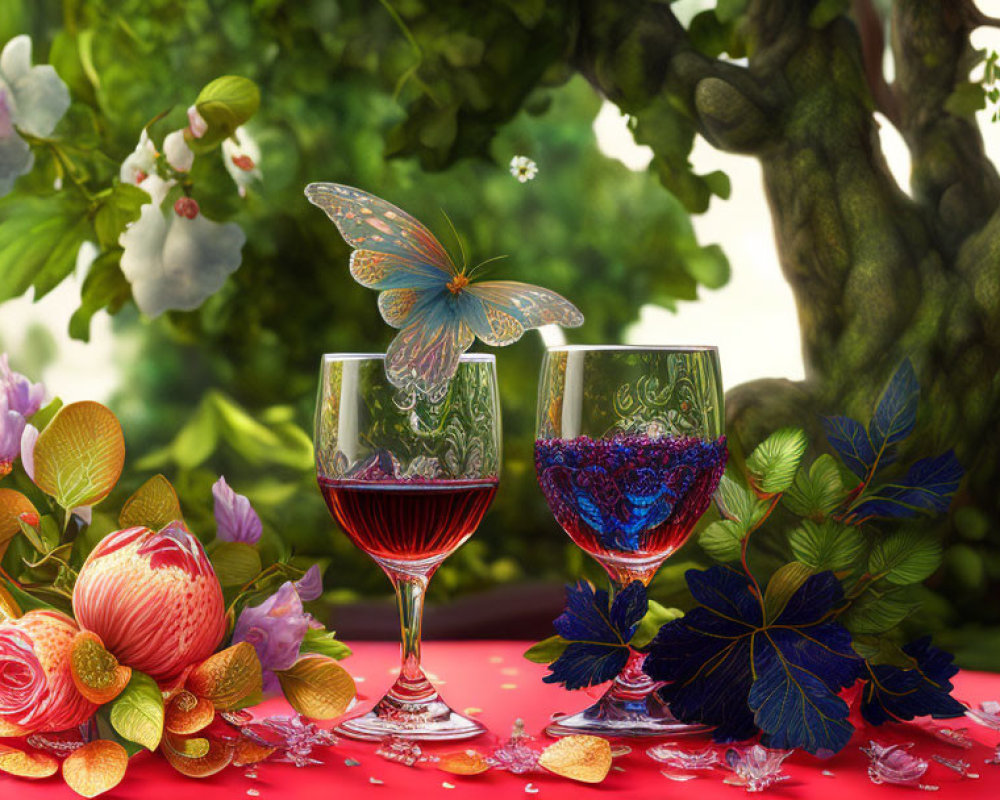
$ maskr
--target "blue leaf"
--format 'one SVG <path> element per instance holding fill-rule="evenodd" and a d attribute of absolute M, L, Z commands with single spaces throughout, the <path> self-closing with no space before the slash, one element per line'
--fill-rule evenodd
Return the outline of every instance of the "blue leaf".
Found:
<path fill-rule="evenodd" d="M 686 575 L 690 590 L 700 605 L 681 618 L 665 624 L 650 645 L 644 669 L 653 679 L 666 682 L 659 692 L 679 720 L 716 725 L 713 735 L 717 741 L 741 740 L 761 731 L 769 747 L 802 748 L 814 753 L 836 752 L 846 744 L 853 729 L 847 720 L 848 708 L 837 693 L 857 680 L 861 661 L 853 652 L 849 632 L 829 618 L 831 610 L 842 601 L 842 589 L 830 571 L 814 575 L 803 583 L 774 622 L 765 624 L 762 606 L 745 575 L 724 566 L 703 571 L 691 570 Z"/>
<path fill-rule="evenodd" d="M 953 688 L 950 680 L 959 670 L 953 663 L 953 656 L 931 645 L 930 637 L 926 636 L 903 647 L 903 652 L 915 660 L 917 666 L 911 670 L 888 664 L 876 665 L 866 664 L 867 677 L 861 697 L 861 712 L 866 721 L 876 726 L 888 721 L 911 720 L 918 716 L 931 716 L 935 718 L 949 718 L 963 716 L 966 707 L 949 695 Z"/>
<path fill-rule="evenodd" d="M 914 463 L 903 478 L 880 487 L 850 511 L 854 519 L 865 519 L 873 517 L 903 518 L 917 516 L 922 513 L 931 514 L 946 512 L 965 472 L 952 449 L 936 457 L 923 459 Z"/>
<path fill-rule="evenodd" d="M 822 422 L 828 440 L 847 467 L 860 478 L 864 478 L 876 460 L 876 455 L 868 435 L 861 423 L 849 417 L 841 416 L 823 417 Z"/>
<path fill-rule="evenodd" d="M 564 684 L 568 689 L 576 689 L 601 683 L 616 677 L 624 667 L 630 654 L 628 644 L 647 610 L 648 604 L 645 587 L 638 581 L 633 582 L 620 591 L 611 603 L 608 592 L 595 589 L 589 582 L 581 580 L 576 586 L 567 586 L 567 604 L 563 612 L 554 622 L 555 631 L 570 643 L 556 661 L 549 665 L 550 673 L 543 678 L 544 682 Z"/>
<path fill-rule="evenodd" d="M 919 385 L 910 359 L 905 359 L 888 382 L 879 401 L 869 426 L 869 438 L 872 446 L 877 454 L 906 438 L 912 431 L 916 421 L 919 398 Z"/>

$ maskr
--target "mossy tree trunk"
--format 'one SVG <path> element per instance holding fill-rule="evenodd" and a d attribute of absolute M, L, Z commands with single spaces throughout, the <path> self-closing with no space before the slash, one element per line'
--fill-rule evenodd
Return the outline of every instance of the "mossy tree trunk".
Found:
<path fill-rule="evenodd" d="M 583 18 L 578 66 L 600 90 L 626 110 L 639 110 L 661 91 L 683 105 L 699 132 L 720 149 L 760 159 L 782 267 L 797 300 L 807 378 L 802 384 L 768 379 L 737 387 L 729 393 L 730 431 L 746 447 L 775 427 L 797 418 L 812 427 L 821 413 L 850 413 L 866 420 L 879 389 L 898 361 L 908 355 L 916 365 L 924 388 L 922 452 L 954 445 L 970 476 L 962 503 L 973 504 L 994 520 L 1000 520 L 1000 275 L 1000 177 L 985 155 L 981 136 L 972 116 L 956 116 L 945 107 L 949 97 L 967 77 L 972 56 L 968 34 L 979 24 L 992 24 L 969 3 L 938 0 L 894 0 L 891 25 L 896 78 L 890 86 L 882 75 L 882 25 L 869 3 L 855 3 L 854 19 L 842 16 L 816 26 L 815 3 L 798 0 L 751 0 L 744 22 L 749 64 L 744 67 L 700 55 L 666 4 L 592 2 Z M 876 108 L 899 128 L 913 156 L 912 197 L 903 192 L 889 173 L 879 143 Z M 641 64 L 642 82 L 633 79 L 636 58 Z"/>

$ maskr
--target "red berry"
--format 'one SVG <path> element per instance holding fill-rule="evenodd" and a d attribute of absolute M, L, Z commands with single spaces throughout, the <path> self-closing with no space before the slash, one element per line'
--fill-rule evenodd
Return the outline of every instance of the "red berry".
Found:
<path fill-rule="evenodd" d="M 178 216 L 193 219 L 199 214 L 199 207 L 196 201 L 192 197 L 182 196 L 174 203 L 174 211 Z"/>

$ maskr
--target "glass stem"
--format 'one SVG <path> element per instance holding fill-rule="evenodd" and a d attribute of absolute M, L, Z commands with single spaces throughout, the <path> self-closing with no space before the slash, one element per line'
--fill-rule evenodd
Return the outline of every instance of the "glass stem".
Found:
<path fill-rule="evenodd" d="M 401 673 L 386 697 L 403 704 L 425 703 L 434 700 L 438 694 L 421 669 L 421 633 L 424 598 L 430 575 L 386 569 L 395 589 L 401 629 Z"/>
<path fill-rule="evenodd" d="M 393 581 L 396 594 L 401 626 L 401 677 L 407 680 L 416 680 L 424 678 L 420 667 L 421 653 L 421 633 L 424 598 L 428 580 L 422 576 L 407 576 L 395 576 Z"/>

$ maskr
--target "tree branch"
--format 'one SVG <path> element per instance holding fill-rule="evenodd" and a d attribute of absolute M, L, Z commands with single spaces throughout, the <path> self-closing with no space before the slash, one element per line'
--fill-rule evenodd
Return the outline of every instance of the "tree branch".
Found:
<path fill-rule="evenodd" d="M 898 97 L 893 86 L 886 81 L 883 66 L 883 59 L 885 48 L 885 35 L 882 17 L 875 8 L 871 0 L 853 0 L 852 7 L 862 43 L 862 54 L 866 79 L 876 107 L 898 128 L 900 124 L 901 109 Z"/>
<path fill-rule="evenodd" d="M 751 153 L 759 148 L 768 131 L 766 122 L 774 110 L 774 103 L 763 83 L 758 81 L 746 67 L 706 56 L 695 49 L 685 30 L 667 4 L 634 0 L 610 3 L 591 0 L 581 5 L 581 27 L 575 62 L 577 67 L 593 85 L 627 113 L 638 113 L 655 98 L 666 93 L 683 106 L 699 133 L 720 149 Z"/>
<path fill-rule="evenodd" d="M 894 0 L 892 19 L 893 50 L 896 64 L 896 83 L 901 104 L 900 129 L 911 151 L 913 166 L 913 187 L 915 196 L 931 214 L 935 239 L 944 254 L 953 258 L 963 241 L 982 227 L 1000 204 L 1000 178 L 995 167 L 985 155 L 981 133 L 972 114 L 957 115 L 948 110 L 949 100 L 957 87 L 967 80 L 974 53 L 969 41 L 971 11 L 978 12 L 969 0 L 955 4 L 932 0 Z"/>

